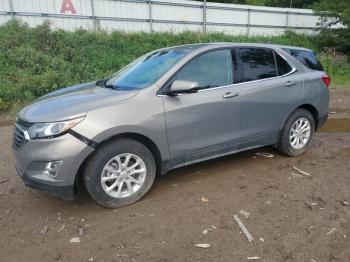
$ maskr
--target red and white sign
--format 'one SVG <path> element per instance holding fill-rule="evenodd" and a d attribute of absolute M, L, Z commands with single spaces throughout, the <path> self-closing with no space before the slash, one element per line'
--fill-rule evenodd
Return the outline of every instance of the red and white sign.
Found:
<path fill-rule="evenodd" d="M 75 7 L 74 9 L 73 0 L 62 0 L 62 3 L 60 12 L 64 14 L 67 14 L 65 13 L 70 12 L 71 14 L 75 14 L 77 13 Z"/>

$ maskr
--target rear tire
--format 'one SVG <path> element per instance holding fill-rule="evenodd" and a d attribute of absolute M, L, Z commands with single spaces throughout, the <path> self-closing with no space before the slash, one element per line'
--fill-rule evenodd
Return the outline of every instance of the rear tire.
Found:
<path fill-rule="evenodd" d="M 282 153 L 289 156 L 297 156 L 301 155 L 306 152 L 311 142 L 314 133 L 315 127 L 315 120 L 312 114 L 308 110 L 302 109 L 297 109 L 290 115 L 285 124 L 281 132 L 279 142 L 277 145 L 277 149 Z"/>
<path fill-rule="evenodd" d="M 154 181 L 156 173 L 156 166 L 154 158 L 152 154 L 148 148 L 139 142 L 131 139 L 126 138 L 112 141 L 99 148 L 89 160 L 85 168 L 84 177 L 84 181 L 87 191 L 94 200 L 101 205 L 110 208 L 116 208 L 132 204 L 142 198 L 150 189 Z"/>

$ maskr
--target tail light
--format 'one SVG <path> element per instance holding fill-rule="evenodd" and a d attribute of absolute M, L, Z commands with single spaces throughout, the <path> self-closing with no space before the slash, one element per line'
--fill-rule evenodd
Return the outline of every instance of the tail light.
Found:
<path fill-rule="evenodd" d="M 327 87 L 329 87 L 331 82 L 331 78 L 327 75 L 323 75 L 322 78 L 323 82 L 325 83 Z"/>

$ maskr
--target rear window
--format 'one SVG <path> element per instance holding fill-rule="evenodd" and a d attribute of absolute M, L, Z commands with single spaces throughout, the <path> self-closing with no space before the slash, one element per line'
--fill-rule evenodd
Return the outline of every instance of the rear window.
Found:
<path fill-rule="evenodd" d="M 284 50 L 294 57 L 303 64 L 310 69 L 319 71 L 323 71 L 323 68 L 321 64 L 314 53 L 312 51 L 302 50 L 293 49 L 289 49 L 285 48 L 287 49 L 282 49 Z"/>

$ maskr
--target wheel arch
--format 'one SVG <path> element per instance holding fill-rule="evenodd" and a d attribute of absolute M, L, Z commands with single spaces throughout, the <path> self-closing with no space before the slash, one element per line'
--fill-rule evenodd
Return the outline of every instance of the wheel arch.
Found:
<path fill-rule="evenodd" d="M 304 104 L 300 106 L 296 109 L 304 109 L 310 112 L 313 116 L 315 123 L 315 132 L 318 128 L 319 124 L 319 113 L 317 109 L 311 104 Z"/>
<path fill-rule="evenodd" d="M 288 119 L 291 115 L 294 112 L 298 109 L 304 109 L 310 112 L 312 115 L 314 119 L 315 123 L 315 132 L 318 128 L 319 122 L 319 113 L 315 106 L 309 103 L 304 103 L 295 108 L 291 111 L 289 113 L 285 118 L 281 125 L 280 130 L 282 130 Z"/>
<path fill-rule="evenodd" d="M 123 132 L 125 133 L 120 133 L 107 138 L 100 142 L 97 146 L 94 151 L 89 154 L 80 165 L 78 169 L 75 179 L 75 193 L 78 193 L 85 189 L 83 178 L 84 174 L 84 169 L 86 164 L 96 151 L 105 144 L 112 140 L 119 139 L 127 138 L 132 139 L 139 142 L 147 147 L 151 152 L 155 160 L 156 164 L 157 175 L 166 173 L 169 168 L 167 162 L 163 160 L 161 152 L 156 144 L 153 140 L 146 136 L 138 133 L 128 132 Z"/>

